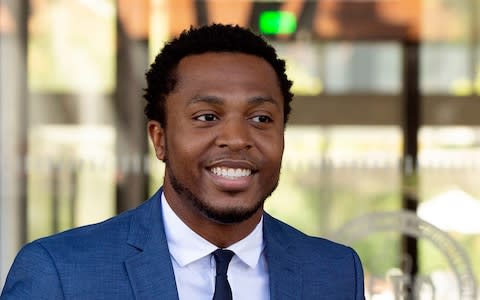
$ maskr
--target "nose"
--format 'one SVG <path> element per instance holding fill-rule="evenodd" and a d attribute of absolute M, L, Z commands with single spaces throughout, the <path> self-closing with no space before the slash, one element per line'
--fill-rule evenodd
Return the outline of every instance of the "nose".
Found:
<path fill-rule="evenodd" d="M 238 151 L 251 148 L 253 144 L 250 130 L 249 126 L 248 121 L 242 118 L 236 118 L 234 119 L 226 120 L 224 125 L 219 128 L 219 132 L 217 136 L 216 141 L 217 146 L 224 148 L 228 147 L 231 151 Z"/>

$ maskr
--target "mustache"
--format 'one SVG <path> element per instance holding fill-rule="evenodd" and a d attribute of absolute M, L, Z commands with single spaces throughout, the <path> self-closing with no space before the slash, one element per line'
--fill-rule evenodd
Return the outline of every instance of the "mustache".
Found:
<path fill-rule="evenodd" d="M 251 155 L 249 155 L 245 153 L 239 154 L 241 153 L 222 153 L 224 154 L 216 155 L 208 159 L 206 163 L 207 166 L 218 164 L 225 162 L 236 163 L 240 163 L 249 165 L 253 168 L 255 168 L 259 164 L 258 159 L 255 158 Z"/>
<path fill-rule="evenodd" d="M 208 166 L 212 166 L 223 163 L 236 164 L 244 165 L 248 167 L 253 170 L 258 170 L 261 164 L 258 158 L 256 158 L 251 154 L 246 151 L 235 151 L 235 152 L 227 150 L 219 153 L 213 154 L 207 159 L 205 165 Z M 170 153 L 169 148 L 167 143 L 165 146 L 165 153 L 163 161 L 165 165 L 169 165 L 169 159 Z"/>

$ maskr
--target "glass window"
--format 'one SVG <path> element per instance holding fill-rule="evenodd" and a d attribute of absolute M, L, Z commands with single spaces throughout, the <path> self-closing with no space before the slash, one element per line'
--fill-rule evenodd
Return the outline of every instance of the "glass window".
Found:
<path fill-rule="evenodd" d="M 428 0 L 422 2 L 422 22 L 421 39 L 423 43 L 421 47 L 421 62 L 420 85 L 422 92 L 428 94 L 449 94 L 461 96 L 474 94 L 476 89 L 476 76 L 479 60 L 477 45 L 479 37 L 478 26 L 478 0 L 461 0 L 457 1 L 443 0 Z"/>
<path fill-rule="evenodd" d="M 471 60 L 472 54 L 468 46 L 463 43 L 456 44 L 448 43 L 426 43 L 421 46 L 420 73 L 420 84 L 422 93 L 429 94 L 437 94 L 470 95 L 472 92 L 471 67 L 472 63 Z"/>
<path fill-rule="evenodd" d="M 28 157 L 28 221 L 27 238 L 30 240 L 78 226 L 94 223 L 113 215 L 115 211 L 115 132 L 111 126 L 48 125 L 31 128 L 29 135 L 29 144 L 31 145 Z"/>
<path fill-rule="evenodd" d="M 29 23 L 28 60 L 29 68 L 28 79 L 31 91 L 35 91 L 96 92 L 109 92 L 113 90 L 114 82 L 115 58 L 113 54 L 115 50 L 115 6 L 113 0 L 101 0 L 97 1 L 89 0 L 31 0 L 32 12 Z"/>
<path fill-rule="evenodd" d="M 331 42 L 321 43 L 309 41 L 296 41 L 292 42 L 273 42 L 280 56 L 287 60 L 287 73 L 294 83 L 293 90 L 296 95 L 318 95 L 322 93 L 331 94 L 345 94 L 354 92 L 365 93 L 377 93 L 396 94 L 401 91 L 401 48 L 398 43 L 380 42 L 373 43 L 361 42 Z"/>
<path fill-rule="evenodd" d="M 419 159 L 420 166 L 419 173 L 419 197 L 420 201 L 418 211 L 420 217 L 445 232 L 457 242 L 466 254 L 475 274 L 480 274 L 480 222 L 478 217 L 480 213 L 480 193 L 478 177 L 480 170 L 480 127 L 455 127 L 443 126 L 441 127 L 423 127 L 420 132 L 419 139 L 421 145 Z M 454 290 L 458 295 L 458 288 L 455 284 L 455 276 L 452 269 L 459 257 L 450 257 L 438 251 L 438 246 L 423 240 L 419 245 L 420 253 L 420 268 L 422 272 L 430 274 L 438 287 L 444 289 L 445 295 L 449 295 L 448 290 Z M 463 275 L 466 270 L 461 270 Z"/>
<path fill-rule="evenodd" d="M 325 45 L 325 92 L 331 94 L 337 94 L 357 92 L 364 93 L 377 93 L 396 94 L 400 92 L 402 87 L 401 81 L 402 71 L 402 50 L 398 43 L 379 42 L 373 43 L 362 42 L 364 43 L 332 42 Z"/>
<path fill-rule="evenodd" d="M 113 123 L 114 113 L 110 96 L 114 88 L 115 54 L 115 27 L 116 21 L 115 2 L 111 0 L 92 1 L 88 0 L 32 0 L 29 22 L 28 65 L 29 98 L 28 103 L 28 161 L 27 238 L 30 240 L 73 227 L 96 222 L 107 218 L 115 214 L 115 147 L 116 135 Z"/>
<path fill-rule="evenodd" d="M 324 91 L 323 73 L 325 68 L 324 63 L 323 47 L 319 44 L 310 42 L 296 41 L 292 42 L 272 42 L 280 57 L 286 60 L 287 75 L 293 82 L 292 90 L 295 95 L 318 95 Z"/>

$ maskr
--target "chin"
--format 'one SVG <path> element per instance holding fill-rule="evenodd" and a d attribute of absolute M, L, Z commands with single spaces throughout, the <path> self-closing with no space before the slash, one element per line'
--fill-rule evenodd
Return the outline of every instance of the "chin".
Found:
<path fill-rule="evenodd" d="M 233 224 L 240 223 L 249 219 L 253 217 L 263 206 L 264 201 L 260 201 L 256 206 L 248 209 L 240 209 L 218 210 L 204 205 L 201 210 L 204 215 L 210 220 L 220 224 Z"/>
<path fill-rule="evenodd" d="M 253 217 L 263 206 L 265 200 L 271 193 L 265 193 L 265 197 L 258 197 L 249 207 L 220 208 L 213 203 L 207 201 L 210 199 L 219 198 L 222 196 L 220 194 L 219 197 L 213 195 L 205 197 L 194 192 L 178 180 L 172 172 L 168 172 L 167 175 L 172 188 L 179 197 L 185 201 L 188 206 L 192 207 L 209 220 L 221 224 L 231 224 L 240 223 Z M 244 197 L 252 199 L 244 193 L 234 192 L 223 192 L 224 196 L 227 196 L 223 199 L 225 202 L 240 201 Z"/>

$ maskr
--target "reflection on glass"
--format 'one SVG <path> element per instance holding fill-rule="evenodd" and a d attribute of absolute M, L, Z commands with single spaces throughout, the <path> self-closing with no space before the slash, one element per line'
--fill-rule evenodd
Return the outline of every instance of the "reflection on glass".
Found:
<path fill-rule="evenodd" d="M 435 41 L 450 42 L 465 41 L 470 38 L 472 13 L 475 13 L 471 6 L 473 2 L 479 0 L 457 0 L 453 1 L 449 0 L 425 0 L 420 2 L 422 7 L 421 20 L 422 24 L 421 31 L 421 39 L 427 41 Z"/>
<path fill-rule="evenodd" d="M 29 30 L 30 34 L 28 46 L 29 82 L 30 88 L 34 91 L 45 91 L 108 92 L 113 90 L 114 82 L 114 66 L 115 58 L 112 54 L 115 48 L 115 8 L 113 0 L 32 0 L 32 14 L 29 21 Z"/>
<path fill-rule="evenodd" d="M 27 163 L 28 177 L 28 239 L 30 240 L 73 227 L 98 222 L 115 214 L 115 132 L 111 126 L 90 126 L 44 125 L 30 130 L 29 137 L 29 154 Z"/>
<path fill-rule="evenodd" d="M 478 96 L 479 95 L 480 97 L 480 41 L 479 43 L 477 46 L 476 61 L 476 69 L 475 74 L 474 88 Z M 480 34 L 480 29 L 479 31 L 479 36 Z M 480 40 L 480 36 L 479 39 Z M 479 19 L 480 21 L 480 18 Z"/>
<path fill-rule="evenodd" d="M 273 45 L 281 58 L 286 60 L 286 64 L 287 74 L 293 82 L 292 90 L 295 95 L 317 95 L 323 92 L 324 88 L 322 80 L 323 58 L 322 47 L 318 44 L 307 41 L 295 41 L 287 43 L 283 42 L 272 42 Z"/>
<path fill-rule="evenodd" d="M 478 26 L 475 21 L 478 14 L 478 0 L 461 0 L 455 1 L 441 0 L 422 1 L 422 33 L 420 86 L 423 93 L 432 94 L 450 94 L 460 96 L 468 96 L 478 92 L 478 79 L 476 75 L 479 64 L 475 41 L 478 41 Z"/>
<path fill-rule="evenodd" d="M 360 42 L 330 42 L 325 45 L 325 92 L 334 94 L 351 92 L 376 93 L 396 94 L 400 92 L 402 87 L 401 80 L 402 70 L 401 65 L 402 63 L 401 48 L 399 43 L 379 42 L 374 43 Z"/>
<path fill-rule="evenodd" d="M 428 43 L 421 46 L 420 86 L 423 93 L 430 94 L 440 94 L 469 95 L 473 92 L 472 88 L 471 67 L 470 57 L 471 53 L 466 43 L 457 44 L 435 43 Z"/>
<path fill-rule="evenodd" d="M 24 121 L 28 123 L 28 153 L 26 159 L 28 188 L 27 211 L 27 239 L 31 240 L 76 226 L 92 223 L 105 219 L 115 214 L 115 190 L 116 172 L 115 141 L 116 135 L 113 125 L 114 113 L 110 96 L 114 88 L 115 36 L 115 0 L 31 0 L 31 13 L 28 21 L 29 29 L 28 50 L 29 114 Z"/>
<path fill-rule="evenodd" d="M 318 95 L 322 93 L 333 94 L 344 94 L 353 92 L 397 94 L 401 89 L 401 48 L 398 43 L 380 42 L 375 43 L 357 42 L 339 42 L 317 43 L 302 40 L 286 43 L 274 43 L 279 55 L 287 61 L 287 74 L 294 81 L 293 92 L 297 95 Z"/>
<path fill-rule="evenodd" d="M 478 182 L 480 171 L 480 127 L 422 127 L 419 137 L 420 147 L 419 161 L 420 191 L 419 216 L 445 232 L 458 241 L 470 259 L 473 270 L 477 277 L 477 285 L 479 284 L 480 268 L 480 226 L 479 220 L 480 210 L 480 190 Z M 422 273 L 436 274 L 438 282 L 444 281 L 444 287 L 454 288 L 454 280 L 447 280 L 451 275 L 451 262 L 432 245 L 423 241 L 419 244 L 420 254 L 420 268 Z"/>

